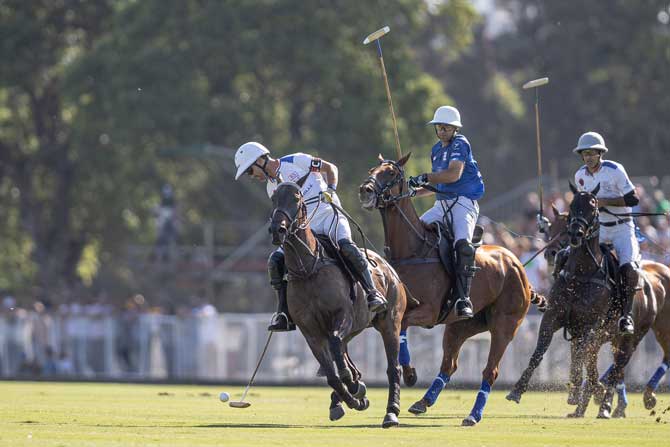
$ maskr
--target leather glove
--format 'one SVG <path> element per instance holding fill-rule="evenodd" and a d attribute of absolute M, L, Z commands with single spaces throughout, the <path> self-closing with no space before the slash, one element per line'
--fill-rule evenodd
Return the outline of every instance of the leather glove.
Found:
<path fill-rule="evenodd" d="M 419 188 L 424 186 L 425 185 L 429 184 L 428 177 L 428 175 L 429 174 L 425 173 L 418 176 L 413 176 L 415 177 L 410 176 L 408 182 L 409 186 L 413 188 Z"/>

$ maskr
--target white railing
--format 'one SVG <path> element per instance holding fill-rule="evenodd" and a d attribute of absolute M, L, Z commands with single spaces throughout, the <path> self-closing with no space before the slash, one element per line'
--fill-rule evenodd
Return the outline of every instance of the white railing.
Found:
<path fill-rule="evenodd" d="M 98 318 L 79 316 L 55 316 L 26 313 L 21 316 L 0 315 L 0 377 L 50 375 L 102 379 L 180 380 L 208 380 L 246 383 L 252 373 L 267 337 L 268 314 L 229 314 L 181 317 L 172 315 L 147 314 Z M 278 383 L 322 383 L 323 379 L 315 377 L 318 366 L 299 331 L 275 334 L 257 377 L 257 382 Z M 410 327 L 409 334 L 412 363 L 417 369 L 421 385 L 429 384 L 437 373 L 441 363 L 443 326 L 429 330 Z M 510 384 L 516 381 L 525 367 L 534 348 L 541 315 L 528 315 L 502 359 L 498 384 Z M 386 361 L 381 338 L 374 329 L 367 329 L 350 343 L 349 352 L 367 382 L 381 384 L 386 382 Z M 453 384 L 479 384 L 488 355 L 489 333 L 470 338 L 463 346 Z M 567 382 L 569 347 L 559 331 L 555 334 L 553 343 L 536 372 L 532 384 L 555 385 Z M 662 351 L 650 333 L 641 343 L 626 371 L 626 382 L 631 385 L 644 385 L 662 361 Z M 600 353 L 599 369 L 603 372 L 612 359 L 608 344 Z M 50 356 L 47 346 L 55 352 Z"/>

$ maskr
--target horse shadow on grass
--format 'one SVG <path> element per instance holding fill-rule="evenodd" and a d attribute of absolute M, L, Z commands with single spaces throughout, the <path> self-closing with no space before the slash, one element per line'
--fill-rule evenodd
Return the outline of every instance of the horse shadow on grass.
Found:
<path fill-rule="evenodd" d="M 223 423 L 218 423 L 216 424 L 212 424 L 194 425 L 193 428 L 231 428 L 254 429 L 265 429 L 269 428 L 282 429 L 304 429 L 308 428 L 317 429 L 358 429 L 365 428 L 376 429 L 380 428 L 380 424 L 365 424 L 335 425 L 319 425 L 289 424 L 254 423 L 233 423 L 229 424 Z M 411 424 L 401 422 L 399 428 L 436 428 L 443 427 L 443 425 L 431 424 Z"/>

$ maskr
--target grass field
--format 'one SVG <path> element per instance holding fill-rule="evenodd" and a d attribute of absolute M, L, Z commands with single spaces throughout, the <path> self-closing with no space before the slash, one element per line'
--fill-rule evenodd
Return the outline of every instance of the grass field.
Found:
<path fill-rule="evenodd" d="M 328 421 L 329 390 L 324 388 L 253 387 L 247 398 L 252 404 L 248 409 L 234 409 L 218 400 L 219 391 L 229 391 L 234 401 L 241 397 L 242 387 L 68 383 L 0 382 L 0 446 L 187 446 L 210 445 L 233 446 L 404 446 L 580 446 L 667 446 L 670 438 L 670 410 L 663 412 L 670 404 L 670 396 L 660 394 L 655 416 L 643 408 L 640 394 L 629 394 L 628 417 L 624 420 L 596 420 L 596 406 L 591 406 L 586 419 L 574 420 L 563 417 L 572 408 L 565 404 L 565 393 L 526 393 L 520 405 L 506 401 L 502 391 L 492 393 L 482 421 L 478 426 L 469 428 L 460 427 L 461 419 L 469 413 L 476 391 L 445 390 L 436 404 L 427 414 L 417 417 L 406 412 L 406 408 L 423 395 L 423 389 L 402 389 L 401 427 L 385 430 L 380 428 L 386 401 L 386 389 L 369 389 L 371 405 L 365 413 L 348 410 L 344 418 L 337 422 Z"/>

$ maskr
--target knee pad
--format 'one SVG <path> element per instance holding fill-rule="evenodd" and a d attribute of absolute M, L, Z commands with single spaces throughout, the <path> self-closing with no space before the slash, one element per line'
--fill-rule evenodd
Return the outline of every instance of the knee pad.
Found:
<path fill-rule="evenodd" d="M 472 258 L 475 254 L 475 247 L 469 242 L 465 239 L 459 239 L 455 244 L 455 248 L 459 256 L 463 257 L 465 259 Z"/>

